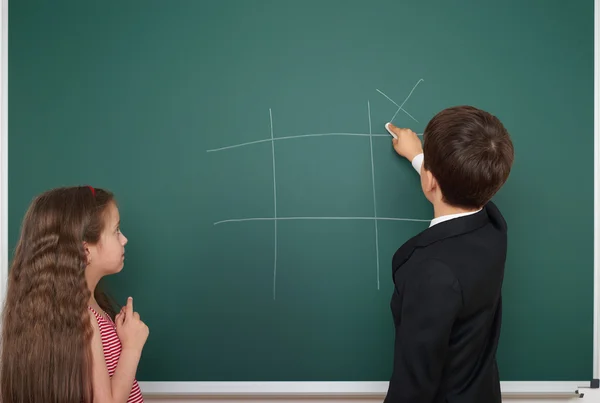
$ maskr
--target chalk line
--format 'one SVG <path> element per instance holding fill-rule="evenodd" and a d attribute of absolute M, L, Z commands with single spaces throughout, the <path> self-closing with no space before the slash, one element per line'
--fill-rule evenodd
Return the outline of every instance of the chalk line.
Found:
<path fill-rule="evenodd" d="M 375 90 L 377 91 L 390 101 L 399 108 L 400 108 L 400 105 L 399 105 L 392 99 L 387 95 L 380 90 L 378 89 Z"/>
<path fill-rule="evenodd" d="M 273 124 L 272 111 L 270 107 L 269 111 L 270 119 L 270 128 L 272 152 L 273 170 L 273 184 L 274 206 L 274 218 L 277 218 L 277 197 L 276 176 L 275 151 L 274 146 L 275 142 L 273 140 L 274 137 L 273 132 Z M 276 300 L 276 286 L 277 264 L 277 251 L 278 247 L 277 238 L 277 220 L 274 220 L 274 260 L 273 283 L 273 299 Z"/>
<path fill-rule="evenodd" d="M 272 138 L 248 142 L 237 144 L 232 145 L 219 148 L 206 150 L 206 152 L 214 152 L 226 150 L 234 148 L 269 142 L 275 141 L 296 139 L 303 138 L 312 137 L 335 136 L 367 137 L 371 136 L 376 137 L 389 137 L 389 134 L 372 134 L 372 135 L 364 133 L 318 133 L 314 134 L 310 134 L 298 135 L 282 137 Z"/>
<path fill-rule="evenodd" d="M 425 80 L 423 79 L 419 79 L 419 81 L 415 84 L 413 88 L 410 92 L 409 94 L 400 106 L 401 109 L 408 100 L 411 96 L 414 91 L 419 84 Z"/>
<path fill-rule="evenodd" d="M 375 239 L 376 249 L 377 283 L 377 289 L 380 290 L 380 272 L 378 236 L 378 227 L 377 214 L 376 191 L 374 169 L 374 160 L 373 151 L 372 136 L 370 136 L 370 146 L 371 162 L 372 180 L 373 200 L 375 223 Z M 367 102 L 368 108 L 369 132 L 371 135 L 372 129 L 371 116 L 370 101 Z"/>
<path fill-rule="evenodd" d="M 411 118 L 416 122 L 419 123 L 419 122 L 416 118 L 415 119 L 412 115 L 402 108 L 399 108 L 404 112 Z"/>
<path fill-rule="evenodd" d="M 386 217 L 319 217 L 298 216 L 294 217 L 254 217 L 250 218 L 228 219 L 215 222 L 213 224 L 214 226 L 227 223 L 258 221 L 283 221 L 306 220 L 367 220 L 390 221 L 422 222 L 430 222 L 432 219 L 416 219 L 408 218 Z"/>

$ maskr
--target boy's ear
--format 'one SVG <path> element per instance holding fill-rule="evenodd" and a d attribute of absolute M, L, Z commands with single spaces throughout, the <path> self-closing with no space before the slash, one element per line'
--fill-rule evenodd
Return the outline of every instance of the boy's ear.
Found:
<path fill-rule="evenodd" d="M 439 190 L 439 186 L 436 178 L 432 175 L 432 190 Z"/>
<path fill-rule="evenodd" d="M 437 182 L 435 178 L 431 172 L 425 169 L 423 169 L 424 179 L 424 183 L 425 191 L 430 192 L 436 189 L 438 186 Z"/>

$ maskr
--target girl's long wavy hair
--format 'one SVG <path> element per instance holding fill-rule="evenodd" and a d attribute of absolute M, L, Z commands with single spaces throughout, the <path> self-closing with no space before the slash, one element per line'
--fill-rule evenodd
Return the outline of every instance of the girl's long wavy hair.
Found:
<path fill-rule="evenodd" d="M 91 343 L 93 331 L 87 306 L 91 296 L 85 277 L 87 259 L 83 242 L 94 244 L 98 242 L 105 225 L 105 214 L 110 203 L 114 203 L 113 196 L 109 191 L 82 186 L 53 189 L 39 196 L 33 201 L 24 218 L 19 239 L 9 273 L 7 293 L 3 314 L 0 385 L 2 403 L 88 403 L 93 401 Z M 114 319 L 115 305 L 107 295 L 97 290 L 95 296 L 100 306 Z"/>

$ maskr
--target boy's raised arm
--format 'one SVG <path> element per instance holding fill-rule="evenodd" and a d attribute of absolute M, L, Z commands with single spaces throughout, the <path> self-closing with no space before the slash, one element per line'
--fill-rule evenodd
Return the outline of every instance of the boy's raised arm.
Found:
<path fill-rule="evenodd" d="M 392 141 L 395 151 L 401 156 L 405 157 L 419 174 L 421 173 L 421 167 L 423 163 L 423 148 L 421 142 L 416 133 L 409 129 L 403 128 L 399 128 L 388 122 L 385 126 L 389 133 L 394 137 Z"/>

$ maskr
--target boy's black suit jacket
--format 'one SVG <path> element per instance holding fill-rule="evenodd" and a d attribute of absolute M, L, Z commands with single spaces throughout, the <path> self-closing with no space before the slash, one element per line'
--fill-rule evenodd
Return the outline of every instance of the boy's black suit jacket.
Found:
<path fill-rule="evenodd" d="M 394 291 L 390 302 L 395 326 L 395 338 L 393 368 L 385 403 L 501 403 L 501 397 L 496 355 L 501 326 L 502 304 L 501 293 L 507 249 L 507 225 L 498 208 L 491 201 L 479 212 L 439 223 L 427 229 L 404 244 L 393 256 L 393 271 Z"/>

